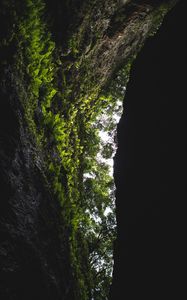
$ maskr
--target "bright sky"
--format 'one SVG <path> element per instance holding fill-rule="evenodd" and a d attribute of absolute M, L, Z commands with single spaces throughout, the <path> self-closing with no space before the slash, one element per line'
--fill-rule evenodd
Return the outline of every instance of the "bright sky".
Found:
<path fill-rule="evenodd" d="M 98 157 L 98 158 L 102 160 L 104 162 L 109 165 L 110 171 L 109 175 L 112 176 L 113 176 L 113 171 L 114 165 L 113 158 L 107 159 L 102 158 L 101 154 L 99 152 Z M 111 138 L 107 132 L 105 131 L 100 130 L 99 133 L 99 135 L 101 139 L 105 144 L 110 141 L 111 143 Z M 121 117 L 122 111 L 122 102 L 118 100 L 116 105 L 119 107 L 121 107 L 121 115 L 114 113 L 113 118 L 116 124 L 116 131 L 117 129 L 117 124 L 118 124 Z M 105 117 L 106 116 L 102 116 L 103 120 Z M 114 137 L 112 137 L 113 141 L 114 144 Z M 114 152 L 113 156 L 116 154 Z M 115 147 L 114 148 L 115 150 Z"/>

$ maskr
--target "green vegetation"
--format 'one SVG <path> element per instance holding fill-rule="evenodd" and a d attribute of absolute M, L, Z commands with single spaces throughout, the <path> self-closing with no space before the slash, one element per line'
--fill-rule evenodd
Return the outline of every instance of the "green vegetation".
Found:
<path fill-rule="evenodd" d="M 61 230 L 69 233 L 69 248 L 72 271 L 74 278 L 74 298 L 82 300 L 106 300 L 111 282 L 112 266 L 113 262 L 112 258 L 113 244 L 116 234 L 114 184 L 107 161 L 113 156 L 115 149 L 114 141 L 116 121 L 114 116 L 121 114 L 121 105 L 124 94 L 124 88 L 127 84 L 131 65 L 134 57 L 128 57 L 124 68 L 119 68 L 109 85 L 101 88 L 99 82 L 94 79 L 89 58 L 82 61 L 81 52 L 82 47 L 88 47 L 88 51 L 92 48 L 97 39 L 101 38 L 99 30 L 101 26 L 95 22 L 91 40 L 85 44 L 86 31 L 90 22 L 88 15 L 77 33 L 73 35 L 66 44 L 65 50 L 61 47 L 56 45 L 54 38 L 47 25 L 44 0 L 25 0 L 20 4 L 16 1 L 4 1 L 1 7 L 9 10 L 12 25 L 6 38 L 2 37 L 0 46 L 5 48 L 14 43 L 13 57 L 15 58 L 13 68 L 18 93 L 24 116 L 30 135 L 36 146 L 43 154 L 45 158 L 45 172 L 52 195 L 57 198 L 61 206 L 61 214 L 64 226 Z M 110 137 L 107 141 L 103 141 L 100 135 L 102 131 Z M 156 24 L 160 23 L 160 13 L 154 15 Z M 105 30 L 105 22 L 103 21 L 103 31 Z M 162 13 L 165 14 L 165 6 Z M 3 20 L 8 27 L 9 25 Z"/>
<path fill-rule="evenodd" d="M 101 139 L 98 132 L 102 129 L 106 131 L 113 130 L 115 125 L 110 122 L 116 99 L 111 94 L 99 96 L 99 88 L 97 87 L 89 93 L 89 87 L 86 87 L 84 81 L 79 88 L 73 86 L 68 77 L 71 67 L 71 63 L 63 65 L 63 59 L 59 56 L 60 51 L 55 44 L 44 17 L 45 6 L 42 0 L 26 0 L 21 9 L 22 13 L 16 18 L 17 26 L 16 42 L 17 46 L 16 61 L 14 68 L 17 78 L 19 96 L 24 112 L 25 119 L 31 135 L 37 146 L 46 156 L 46 172 L 52 194 L 57 197 L 61 206 L 61 213 L 64 224 L 63 230 L 69 231 L 69 247 L 72 270 L 74 277 L 74 287 L 75 299 L 85 300 L 90 299 L 107 299 L 112 271 L 112 252 L 115 233 L 114 187 L 113 180 L 109 173 L 109 167 L 103 160 L 98 158 L 98 153 L 102 154 L 101 157 L 110 158 L 113 153 L 113 148 L 103 144 L 103 153 Z M 71 39 L 69 44 L 74 60 L 78 53 L 78 45 L 75 40 Z M 105 126 L 98 119 L 103 110 L 108 117 Z M 74 67 L 78 69 L 80 63 L 78 59 L 74 62 Z M 86 97 L 83 92 L 86 88 L 88 92 Z"/>

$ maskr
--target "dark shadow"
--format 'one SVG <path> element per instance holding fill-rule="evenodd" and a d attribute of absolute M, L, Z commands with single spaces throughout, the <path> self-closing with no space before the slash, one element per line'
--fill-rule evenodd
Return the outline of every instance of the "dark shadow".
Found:
<path fill-rule="evenodd" d="M 118 138 L 119 146 L 115 160 L 115 179 L 117 187 L 117 206 L 118 238 L 115 249 L 115 260 L 114 277 L 111 292 L 111 300 L 157 299 L 162 300 L 173 298 L 178 299 L 186 299 L 185 294 L 185 229 L 186 217 L 185 213 L 186 185 L 186 155 L 185 151 L 186 131 L 185 127 L 186 119 L 186 1 L 180 1 L 178 5 L 168 14 L 161 28 L 155 37 L 148 40 L 133 66 L 124 104 L 124 113 L 118 128 Z"/>

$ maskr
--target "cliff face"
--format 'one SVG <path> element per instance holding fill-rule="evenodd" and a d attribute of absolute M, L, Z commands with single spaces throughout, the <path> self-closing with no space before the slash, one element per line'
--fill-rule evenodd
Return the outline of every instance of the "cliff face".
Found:
<path fill-rule="evenodd" d="M 132 68 L 124 104 L 124 112 L 118 127 L 118 149 L 115 159 L 115 180 L 117 188 L 116 199 L 118 230 L 118 238 L 116 244 L 113 284 L 111 292 L 111 299 L 135 299 L 143 297 L 145 299 L 163 299 L 176 298 L 185 299 L 185 259 L 186 255 L 185 244 L 186 228 L 185 223 L 186 217 L 185 212 L 186 200 L 186 156 L 185 152 L 186 128 L 186 23 L 186 4 L 184 0 L 178 4 L 165 18 L 161 28 L 153 38 L 148 40 L 139 54 Z"/>
<path fill-rule="evenodd" d="M 88 244 L 81 226 L 85 210 L 81 196 L 83 167 L 80 163 L 84 156 L 84 131 L 88 130 L 90 118 L 100 104 L 100 94 L 123 65 L 128 65 L 142 46 L 146 38 L 157 29 L 167 9 L 176 1 L 138 1 L 137 5 L 130 1 L 123 6 L 114 0 L 103 3 L 99 1 L 74 1 L 70 2 L 51 1 L 27 0 L 24 5 L 10 1 L 1 1 L 1 38 L 0 49 L 2 57 L 1 63 L 0 114 L 0 274 L 0 296 L 2 300 L 15 299 L 55 299 L 84 300 L 91 299 L 91 290 L 94 284 L 89 271 L 88 252 Z M 97 299 L 107 299 L 105 295 Z M 116 208 L 120 209 L 119 199 Z M 123 227 L 120 223 L 118 216 L 119 228 Z"/>
<path fill-rule="evenodd" d="M 61 235 L 69 234 L 61 230 L 63 223 L 60 213 L 60 206 L 57 200 L 50 192 L 45 173 L 44 153 L 39 152 L 23 118 L 19 100 L 19 96 L 16 91 L 11 70 L 9 68 L 4 75 L 4 85 L 1 89 L 1 95 L 0 130 L 1 134 L 0 167 L 0 216 L 1 224 L 0 239 L 1 243 L 0 250 L 0 263 L 1 267 L 0 274 L 1 281 L 0 290 L 1 299 L 37 299 L 41 298 L 50 299 L 61 299 L 67 294 L 71 297 L 69 290 L 71 286 L 71 274 L 69 274 L 70 266 L 68 260 L 69 255 L 68 251 L 67 239 Z"/>

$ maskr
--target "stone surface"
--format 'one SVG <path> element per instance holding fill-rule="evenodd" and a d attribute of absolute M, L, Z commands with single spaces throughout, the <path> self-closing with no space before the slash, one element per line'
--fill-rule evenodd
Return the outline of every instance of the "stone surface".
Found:
<path fill-rule="evenodd" d="M 17 86 L 17 79 L 12 68 L 13 60 L 14 44 L 10 53 L 9 63 L 1 72 L 0 101 L 0 299 L 5 300 L 30 300 L 37 299 L 60 300 L 64 299 L 73 300 L 73 283 L 69 259 L 68 232 L 63 229 L 64 224 L 60 212 L 60 207 L 53 193 L 49 189 L 45 164 L 45 153 L 40 153 L 33 138 L 29 133 L 19 96 Z M 107 31 L 110 21 L 118 10 L 116 1 L 110 1 L 111 7 L 107 1 L 102 10 L 98 10 L 98 15 L 94 15 L 96 7 L 90 9 L 92 18 L 90 22 L 95 24 L 98 31 L 101 35 L 101 40 L 92 46 L 92 33 L 88 31 L 90 47 L 85 42 L 82 52 L 83 71 L 86 63 L 91 62 L 93 71 L 88 77 L 89 79 L 96 78 L 101 88 L 113 74 L 114 69 L 136 52 L 152 29 L 152 25 L 149 12 L 153 11 L 155 7 L 152 0 L 148 5 L 148 1 L 139 1 L 139 6 L 130 5 L 128 12 L 128 21 L 122 31 L 122 40 L 117 29 L 112 32 Z M 131 273 L 132 269 L 126 267 L 126 262 L 130 263 L 128 256 L 124 263 L 120 253 L 124 248 L 120 248 L 115 260 L 115 271 L 120 264 L 125 269 L 125 284 L 131 289 L 135 280 Z M 127 224 L 122 222 L 124 215 L 118 214 L 119 238 L 118 242 L 120 246 L 123 239 L 123 230 L 127 231 Z M 79 0 L 74 2 L 80 13 L 76 19 L 74 11 L 72 22 L 80 26 L 80 20 L 84 20 L 85 15 L 81 14 L 82 5 Z M 50 9 L 55 3 L 54 15 L 60 6 L 59 1 L 47 1 Z M 115 275 L 113 284 L 118 286 L 121 293 L 122 281 Z M 117 211 L 123 212 L 124 207 L 120 205 L 121 198 L 117 197 Z M 134 263 L 133 269 L 136 274 L 136 285 L 141 275 Z M 134 215 L 134 211 L 130 211 L 126 207 L 124 214 L 131 220 L 131 215 Z M 75 32 L 75 28 L 65 26 L 69 33 Z M 79 74 L 75 74 L 75 83 L 79 84 Z M 114 287 L 113 292 L 113 299 L 118 300 Z M 136 261 L 143 267 L 140 263 L 142 251 Z M 136 122 L 143 120 L 136 116 Z M 129 182 L 129 189 L 135 187 Z M 138 99 L 138 103 L 142 103 L 142 99 Z M 90 30 L 90 24 L 85 23 Z M 121 172 L 118 178 L 123 178 Z M 133 240 L 135 234 L 130 234 Z M 148 239 L 146 234 L 143 239 Z M 139 241 L 135 247 L 139 247 Z M 137 178 L 141 175 L 139 171 Z M 105 13 L 102 19 L 102 12 Z M 129 202 L 130 207 L 133 202 Z M 166 1 L 157 1 L 161 3 Z M 119 181 L 117 185 L 119 190 Z"/>

